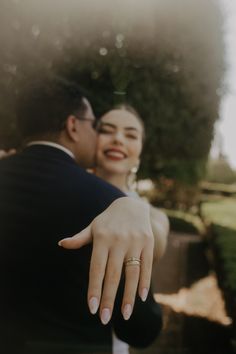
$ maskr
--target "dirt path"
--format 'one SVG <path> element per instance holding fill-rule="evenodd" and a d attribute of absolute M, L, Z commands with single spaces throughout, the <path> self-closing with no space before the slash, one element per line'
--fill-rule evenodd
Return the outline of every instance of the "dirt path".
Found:
<path fill-rule="evenodd" d="M 233 353 L 230 345 L 230 326 L 231 320 L 227 315 L 225 311 L 224 302 L 214 274 L 209 267 L 206 255 L 206 247 L 200 236 L 187 234 L 171 233 L 168 248 L 166 253 L 159 265 L 154 271 L 153 282 L 156 300 L 162 304 L 164 317 L 164 327 L 162 333 L 151 347 L 145 350 L 130 350 L 131 354 L 222 354 L 229 354 Z"/>

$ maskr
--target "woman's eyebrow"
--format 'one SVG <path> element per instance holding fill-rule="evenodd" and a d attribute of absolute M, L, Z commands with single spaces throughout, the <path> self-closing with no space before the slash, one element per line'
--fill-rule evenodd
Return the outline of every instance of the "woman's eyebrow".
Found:
<path fill-rule="evenodd" d="M 101 121 L 101 126 L 106 126 L 110 127 L 114 129 L 115 129 L 118 127 L 114 124 L 110 123 Z M 124 127 L 125 130 L 139 132 L 141 131 L 135 127 L 131 126 Z"/>
<path fill-rule="evenodd" d="M 135 127 L 131 126 L 130 127 L 126 127 L 123 129 L 130 131 L 140 132 L 140 130 Z"/>

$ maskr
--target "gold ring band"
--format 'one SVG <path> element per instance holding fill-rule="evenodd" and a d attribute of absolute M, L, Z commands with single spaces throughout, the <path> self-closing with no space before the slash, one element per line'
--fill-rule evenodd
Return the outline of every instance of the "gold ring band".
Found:
<path fill-rule="evenodd" d="M 131 257 L 129 258 L 124 262 L 125 266 L 133 266 L 135 265 L 140 266 L 141 262 L 141 259 L 136 257 Z"/>

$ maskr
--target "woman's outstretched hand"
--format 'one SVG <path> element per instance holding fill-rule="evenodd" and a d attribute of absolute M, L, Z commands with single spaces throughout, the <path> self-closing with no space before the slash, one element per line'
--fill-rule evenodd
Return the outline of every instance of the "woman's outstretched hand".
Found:
<path fill-rule="evenodd" d="M 7 150 L 0 150 L 0 159 L 3 158 L 13 155 L 16 153 L 16 150 L 12 148 L 13 149 Z"/>
<path fill-rule="evenodd" d="M 95 218 L 89 226 L 71 238 L 67 238 L 60 241 L 59 245 L 68 249 L 77 249 L 93 241 L 93 248 L 90 267 L 88 294 L 88 303 L 91 313 L 94 314 L 99 310 L 101 320 L 103 324 L 107 324 L 111 317 L 117 290 L 120 280 L 124 264 L 125 266 L 125 286 L 121 311 L 124 318 L 128 320 L 132 313 L 137 291 L 142 300 L 145 301 L 149 290 L 152 270 L 154 240 L 150 220 L 150 210 L 148 204 L 140 200 L 128 197 L 122 197 L 113 202 L 106 210 Z"/>

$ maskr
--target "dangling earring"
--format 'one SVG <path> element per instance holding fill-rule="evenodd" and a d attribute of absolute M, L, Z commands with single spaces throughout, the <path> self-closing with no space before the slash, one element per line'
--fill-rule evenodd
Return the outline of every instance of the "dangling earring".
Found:
<path fill-rule="evenodd" d="M 140 166 L 136 166 L 132 167 L 130 171 L 131 173 L 136 175 L 138 171 L 139 167 Z"/>
<path fill-rule="evenodd" d="M 137 186 L 137 182 L 136 181 L 137 177 L 137 173 L 139 169 L 139 161 L 138 164 L 135 166 L 134 166 L 131 168 L 127 178 L 127 185 L 129 190 L 131 190 L 135 191 Z"/>

